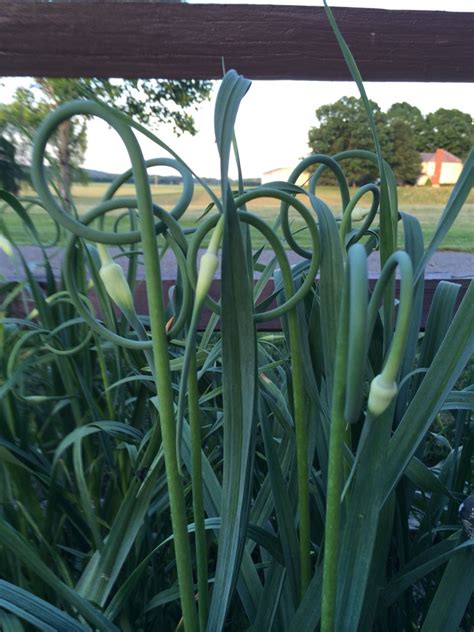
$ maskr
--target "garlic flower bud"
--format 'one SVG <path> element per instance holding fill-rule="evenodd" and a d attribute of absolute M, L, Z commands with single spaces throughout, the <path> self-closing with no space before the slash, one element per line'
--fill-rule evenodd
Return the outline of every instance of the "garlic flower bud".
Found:
<path fill-rule="evenodd" d="M 219 263 L 218 255 L 207 251 L 202 256 L 200 260 L 199 272 L 197 281 L 195 294 L 197 301 L 202 301 L 206 296 L 210 288 Z"/>
<path fill-rule="evenodd" d="M 110 297 L 114 302 L 124 313 L 133 312 L 134 308 L 133 299 L 131 291 L 122 268 L 119 264 L 115 263 L 110 256 L 105 246 L 98 244 L 98 250 L 102 265 L 99 271 L 100 276 L 107 292 Z"/>
<path fill-rule="evenodd" d="M 223 217 L 221 217 L 218 222 L 215 228 L 206 252 L 202 256 L 200 260 L 199 269 L 195 292 L 196 304 L 200 307 L 206 296 L 210 288 L 219 263 L 218 252 L 223 232 Z"/>
<path fill-rule="evenodd" d="M 106 290 L 109 296 L 123 312 L 133 310 L 133 299 L 130 288 L 125 277 L 122 267 L 116 263 L 112 263 L 101 267 L 100 271 L 100 275 Z"/>
<path fill-rule="evenodd" d="M 378 374 L 371 382 L 368 400 L 368 411 L 375 416 L 380 416 L 389 406 L 397 394 L 398 388 L 396 383 L 385 379 L 383 374 Z"/>

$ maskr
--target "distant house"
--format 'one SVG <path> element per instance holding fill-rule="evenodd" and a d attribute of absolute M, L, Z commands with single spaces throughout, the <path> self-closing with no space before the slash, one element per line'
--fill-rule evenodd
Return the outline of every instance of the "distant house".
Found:
<path fill-rule="evenodd" d="M 277 181 L 288 181 L 293 169 L 292 167 L 279 167 L 274 169 L 264 172 L 261 177 L 261 183 L 264 184 Z M 303 186 L 307 182 L 310 177 L 309 172 L 303 172 L 298 178 L 296 184 L 299 186 Z"/>
<path fill-rule="evenodd" d="M 438 148 L 434 153 L 421 153 L 421 174 L 417 181 L 417 185 L 424 185 L 429 179 L 433 186 L 456 184 L 462 170 L 463 164 L 462 160 L 449 152 L 443 149 Z"/>

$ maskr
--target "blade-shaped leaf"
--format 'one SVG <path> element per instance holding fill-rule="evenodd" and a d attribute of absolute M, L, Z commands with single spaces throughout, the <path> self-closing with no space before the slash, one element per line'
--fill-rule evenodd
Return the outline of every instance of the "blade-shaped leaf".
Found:
<path fill-rule="evenodd" d="M 256 339 L 253 315 L 253 287 L 249 280 L 245 264 L 246 260 L 237 211 L 230 195 L 224 208 L 225 218 L 222 257 L 222 275 L 221 290 L 222 328 L 223 398 L 224 405 L 223 440 L 224 460 L 221 515 L 222 525 L 219 535 L 219 543 L 215 582 L 209 615 L 208 628 L 218 630 L 222 628 L 238 574 L 245 539 L 250 503 L 250 475 L 252 468 L 255 431 L 254 416 L 254 406 L 256 379 Z"/>
<path fill-rule="evenodd" d="M 42 630 L 46 632 L 55 632 L 58 630 L 68 630 L 68 632 L 86 632 L 90 629 L 84 626 L 67 614 L 45 601 L 37 597 L 33 594 L 17 586 L 15 586 L 3 580 L 0 580 L 0 607 L 10 611 Z M 3 626 L 1 630 L 6 630 Z"/>
<path fill-rule="evenodd" d="M 420 632 L 457 632 L 460 623 L 467 607 L 472 597 L 474 585 L 474 543 L 471 538 L 471 546 L 459 550 L 453 555 L 448 563 Z"/>

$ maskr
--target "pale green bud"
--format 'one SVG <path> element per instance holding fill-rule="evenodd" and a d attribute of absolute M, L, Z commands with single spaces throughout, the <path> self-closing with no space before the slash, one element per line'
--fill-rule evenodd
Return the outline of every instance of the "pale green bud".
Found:
<path fill-rule="evenodd" d="M 386 381 L 383 374 L 375 376 L 371 383 L 368 401 L 368 411 L 375 416 L 380 416 L 389 406 L 394 398 L 396 397 L 398 390 L 397 383 L 390 381 Z"/>
<path fill-rule="evenodd" d="M 217 255 L 206 251 L 201 257 L 198 277 L 196 287 L 196 299 L 199 301 L 204 299 L 210 288 L 219 263 L 219 259 Z"/>
<path fill-rule="evenodd" d="M 356 222 L 361 221 L 369 214 L 369 209 L 357 207 L 355 207 L 352 212 L 351 215 L 351 219 Z"/>
<path fill-rule="evenodd" d="M 124 312 L 129 312 L 134 310 L 133 299 L 131 291 L 122 268 L 119 264 L 113 262 L 102 266 L 99 272 L 107 293 L 117 306 Z"/>

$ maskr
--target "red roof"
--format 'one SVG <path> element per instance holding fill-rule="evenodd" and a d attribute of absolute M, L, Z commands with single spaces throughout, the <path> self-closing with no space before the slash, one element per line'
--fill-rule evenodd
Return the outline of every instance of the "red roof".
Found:
<path fill-rule="evenodd" d="M 437 149 L 441 158 L 441 162 L 456 163 L 464 163 L 461 159 L 447 151 L 443 149 Z M 422 162 L 435 162 L 435 153 L 421 153 Z"/>

